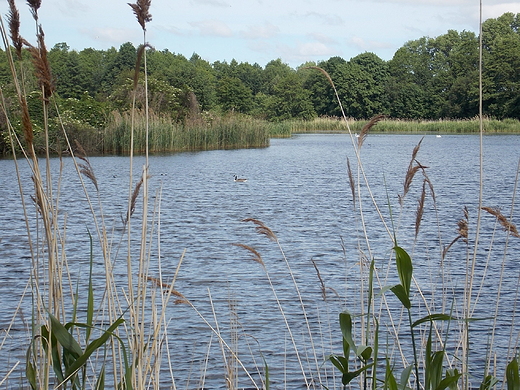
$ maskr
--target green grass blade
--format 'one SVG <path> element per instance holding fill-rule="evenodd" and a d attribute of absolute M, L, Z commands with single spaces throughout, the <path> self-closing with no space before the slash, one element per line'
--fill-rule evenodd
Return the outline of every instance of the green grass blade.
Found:
<path fill-rule="evenodd" d="M 356 350 L 356 346 L 353 339 L 352 334 L 352 318 L 350 314 L 346 310 L 345 312 L 341 312 L 339 315 L 340 326 L 343 337 L 343 338 L 349 345 L 351 349 L 355 351 Z M 348 358 L 348 354 L 345 354 L 345 357 Z"/>
<path fill-rule="evenodd" d="M 507 389 L 510 390 L 520 390 L 520 385 L 519 366 L 517 358 L 516 357 L 507 365 L 506 369 L 506 373 Z"/>
<path fill-rule="evenodd" d="M 331 355 L 327 357 L 337 369 L 343 374 L 347 372 L 348 372 L 348 368 L 349 362 L 348 364 L 348 359 L 342 356 L 336 355 Z"/>
<path fill-rule="evenodd" d="M 479 387 L 479 390 L 489 390 L 492 388 L 499 382 L 498 379 L 491 375 L 487 375 L 482 382 Z"/>
<path fill-rule="evenodd" d="M 387 357 L 386 362 L 386 369 L 385 373 L 384 390 L 398 390 L 398 386 L 392 370 L 391 368 L 389 359 Z"/>
<path fill-rule="evenodd" d="M 399 388 L 401 389 L 405 389 L 408 388 L 407 384 L 408 384 L 413 367 L 413 365 L 410 365 L 403 370 L 400 377 L 400 384 Z"/>
<path fill-rule="evenodd" d="M 103 364 L 101 371 L 97 379 L 95 386 L 95 390 L 104 390 L 105 376 L 105 365 Z"/>
<path fill-rule="evenodd" d="M 52 336 L 56 337 L 57 340 L 63 348 L 71 352 L 76 358 L 83 354 L 83 352 L 80 346 L 70 333 L 67 330 L 58 320 L 56 317 L 49 313 L 52 329 Z"/>
<path fill-rule="evenodd" d="M 397 245 L 393 248 L 396 254 L 396 264 L 399 277 L 401 284 L 403 287 L 409 300 L 410 292 L 411 282 L 413 270 L 412 262 L 410 257 L 406 251 Z"/>
<path fill-rule="evenodd" d="M 412 324 L 412 328 L 426 322 L 437 321 L 446 321 L 457 320 L 457 318 L 446 314 L 438 313 L 440 314 L 434 314 L 428 315 L 416 321 Z"/>
<path fill-rule="evenodd" d="M 94 297 L 92 280 L 93 274 L 93 239 L 91 234 L 89 230 L 87 230 L 88 232 L 90 243 L 90 248 L 89 283 L 88 287 L 87 308 L 87 313 L 86 324 L 90 326 L 86 328 L 86 342 L 88 342 L 90 338 L 91 328 L 93 324 L 94 308 Z"/>
<path fill-rule="evenodd" d="M 443 378 L 435 389 L 436 390 L 444 390 L 449 387 L 450 389 L 452 388 L 456 388 L 456 385 L 462 374 L 458 373 L 454 375 L 447 375 L 444 379 Z"/>
<path fill-rule="evenodd" d="M 89 357 L 98 349 L 105 344 L 108 339 L 112 336 L 116 328 L 124 322 L 125 319 L 119 318 L 98 338 L 92 341 L 87 347 L 82 355 L 78 356 L 74 363 L 70 365 L 67 369 L 66 374 L 67 376 L 73 373 L 86 363 Z M 84 324 L 75 324 L 78 326 L 87 326 Z"/>
<path fill-rule="evenodd" d="M 391 290 L 394 294 L 400 301 L 406 309 L 410 309 L 411 307 L 411 302 L 410 302 L 408 294 L 406 292 L 404 287 L 400 284 L 399 284 L 390 288 Z"/>

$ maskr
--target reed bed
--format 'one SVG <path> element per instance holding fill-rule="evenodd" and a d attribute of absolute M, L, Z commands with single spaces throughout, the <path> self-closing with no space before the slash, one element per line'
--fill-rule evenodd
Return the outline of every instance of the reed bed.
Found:
<path fill-rule="evenodd" d="M 265 121 L 255 119 L 251 117 L 232 115 L 220 117 L 188 119 L 183 123 L 177 123 L 164 116 L 157 115 L 152 112 L 148 113 L 148 121 L 144 112 L 138 111 L 134 116 L 134 152 L 139 153 L 144 153 L 146 142 L 146 125 L 149 125 L 148 144 L 151 153 L 224 149 L 249 148 L 265 147 L 269 145 L 269 138 L 268 129 Z M 130 130 L 132 122 L 132 114 L 128 112 L 113 112 L 108 125 L 103 135 L 103 153 L 114 154 L 129 154 Z"/>
<path fill-rule="evenodd" d="M 418 121 L 391 119 L 393 118 L 387 118 L 378 122 L 378 125 L 371 130 L 372 133 L 388 133 L 395 134 L 406 133 L 429 134 L 458 134 L 479 133 L 480 129 L 480 122 L 478 118 L 463 120 L 440 120 L 430 121 L 424 120 Z M 310 121 L 298 120 L 287 121 L 286 125 L 290 127 L 291 133 L 348 133 L 347 124 L 351 131 L 355 133 L 360 133 L 366 121 L 360 120 L 324 117 L 321 117 Z M 487 134 L 516 134 L 520 133 L 520 121 L 513 119 L 498 120 L 490 118 L 484 118 L 483 122 L 484 126 L 484 132 Z"/>

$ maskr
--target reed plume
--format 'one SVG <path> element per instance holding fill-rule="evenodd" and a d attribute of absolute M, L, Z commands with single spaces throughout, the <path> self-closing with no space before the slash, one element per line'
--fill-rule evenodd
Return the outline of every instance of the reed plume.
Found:
<path fill-rule="evenodd" d="M 262 258 L 260 254 L 257 250 L 250 246 L 244 244 L 236 243 L 232 243 L 233 246 L 236 246 L 245 249 L 250 252 L 254 261 L 260 264 L 265 268 L 265 265 Z"/>
<path fill-rule="evenodd" d="M 43 99 L 46 103 L 52 95 L 55 89 L 55 85 L 47 55 L 48 53 L 44 39 L 45 35 L 41 26 L 39 26 L 37 35 L 38 47 L 35 47 L 27 43 L 26 44 L 31 55 L 33 64 L 35 68 L 35 74 L 39 84 L 42 89 Z"/>
<path fill-rule="evenodd" d="M 79 141 L 75 140 L 76 148 L 76 156 L 85 163 L 78 163 L 79 168 L 81 173 L 90 180 L 94 185 L 97 191 L 99 191 L 97 180 L 92 167 L 85 151 Z"/>
<path fill-rule="evenodd" d="M 140 71 L 140 66 L 144 52 L 147 48 L 152 48 L 152 46 L 148 44 L 142 44 L 144 45 L 140 45 L 137 51 L 137 56 L 135 69 L 133 83 L 133 89 L 136 90 L 138 83 Z"/>
<path fill-rule="evenodd" d="M 464 218 L 457 222 L 458 229 L 457 230 L 458 235 L 455 238 L 450 244 L 445 247 L 442 253 L 442 259 L 444 259 L 448 251 L 459 239 L 463 239 L 464 242 L 468 243 L 469 221 L 469 212 L 466 206 L 464 208 Z"/>
<path fill-rule="evenodd" d="M 498 208 L 488 207 L 482 207 L 482 210 L 486 211 L 497 218 L 498 222 L 502 225 L 502 227 L 512 235 L 515 237 L 520 238 L 520 235 L 515 225 L 511 222 L 502 214 Z"/>
<path fill-rule="evenodd" d="M 347 170 L 349 181 L 349 185 L 351 189 L 353 200 L 354 209 L 355 209 L 356 201 L 356 196 L 355 183 L 353 175 L 350 164 L 349 158 L 347 156 Z"/>
<path fill-rule="evenodd" d="M 366 138 L 370 129 L 380 121 L 385 118 L 385 115 L 381 114 L 380 114 L 373 116 L 370 120 L 362 129 L 359 135 L 358 140 L 358 149 L 360 149 Z"/>
<path fill-rule="evenodd" d="M 130 207 L 128 211 L 128 214 L 126 218 L 123 222 L 124 226 L 125 224 L 125 227 L 131 217 L 135 211 L 135 210 L 137 199 L 139 195 L 141 187 L 143 184 L 143 178 L 141 177 L 140 181 L 136 184 L 132 193 L 131 199 L 130 202 Z"/>
<path fill-rule="evenodd" d="M 9 12 L 7 17 L 10 31 L 10 37 L 14 48 L 19 59 L 22 59 L 21 51 L 24 44 L 23 38 L 21 36 L 19 32 L 20 24 L 20 17 L 18 9 L 16 7 L 14 0 L 8 0 L 9 8 Z"/>
<path fill-rule="evenodd" d="M 256 225 L 255 230 L 260 234 L 264 235 L 270 239 L 271 240 L 276 242 L 277 241 L 277 237 L 271 229 L 267 227 L 264 223 L 256 219 L 252 218 L 247 218 L 242 220 L 242 222 L 252 222 Z"/>
<path fill-rule="evenodd" d="M 35 19 L 36 22 L 38 19 L 38 9 L 40 8 L 41 4 L 41 0 L 27 0 L 27 4 L 28 4 L 34 19 Z"/>
<path fill-rule="evenodd" d="M 402 207 L 404 199 L 410 188 L 414 177 L 417 172 L 422 169 L 424 171 L 427 167 L 419 163 L 416 159 L 417 154 L 420 148 L 421 143 L 424 138 L 421 138 L 419 142 L 414 148 L 412 152 L 412 156 L 407 170 L 403 187 L 403 195 L 398 195 L 399 201 Z"/>
<path fill-rule="evenodd" d="M 146 31 L 146 23 L 152 21 L 152 15 L 148 12 L 151 5 L 151 0 L 137 0 L 135 4 L 133 3 L 127 3 L 132 9 L 137 18 L 138 21 L 144 31 Z"/>
<path fill-rule="evenodd" d="M 420 226 L 424 212 L 424 207 L 426 196 L 426 180 L 424 180 L 420 198 L 418 204 L 416 213 L 415 230 L 415 235 L 416 239 L 419 233 Z"/>

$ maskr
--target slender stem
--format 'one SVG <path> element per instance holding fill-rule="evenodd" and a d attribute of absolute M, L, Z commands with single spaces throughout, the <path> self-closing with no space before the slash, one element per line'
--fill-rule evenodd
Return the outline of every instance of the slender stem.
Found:
<path fill-rule="evenodd" d="M 420 382 L 419 377 L 418 362 L 417 351 L 414 333 L 412 325 L 412 321 L 411 310 L 407 309 L 409 321 L 411 335 L 413 352 L 414 354 L 414 362 L 416 378 L 416 384 L 417 390 L 420 390 Z"/>

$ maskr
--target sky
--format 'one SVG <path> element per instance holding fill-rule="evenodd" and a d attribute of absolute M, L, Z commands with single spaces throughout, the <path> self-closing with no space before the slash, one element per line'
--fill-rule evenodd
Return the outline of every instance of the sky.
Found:
<path fill-rule="evenodd" d="M 347 60 L 365 52 L 372 52 L 384 60 L 390 60 L 396 51 L 408 41 L 426 36 L 435 37 L 444 34 L 449 30 L 479 32 L 480 0 L 246 0 L 152 0 L 150 11 L 153 20 L 147 24 L 146 41 L 155 48 L 181 54 L 189 58 L 195 53 L 209 62 L 235 60 L 239 62 L 257 63 L 263 67 L 270 61 L 278 59 L 294 68 L 309 61 L 320 62 L 336 55 Z M 57 43 L 65 42 L 73 51 L 88 48 L 103 50 L 129 42 L 137 46 L 143 42 L 143 33 L 128 3 L 136 0 L 43 0 L 39 15 L 49 49 Z M 495 18 L 506 12 L 520 13 L 520 2 L 497 0 L 483 0 L 483 19 Z M 21 36 L 34 43 L 34 21 L 24 0 L 15 0 L 22 20 Z M 5 24 L 8 8 L 7 1 L 3 0 L 0 11 Z"/>

